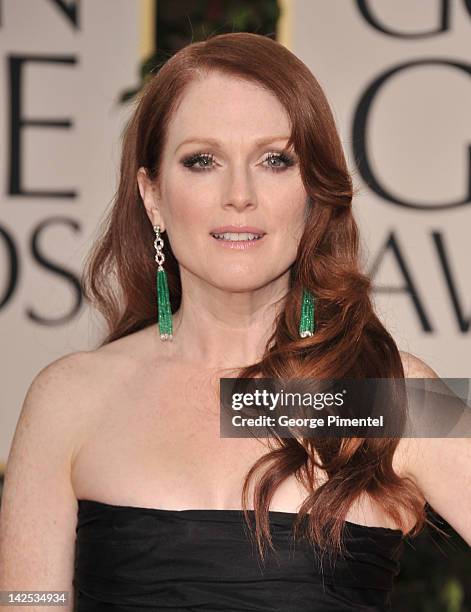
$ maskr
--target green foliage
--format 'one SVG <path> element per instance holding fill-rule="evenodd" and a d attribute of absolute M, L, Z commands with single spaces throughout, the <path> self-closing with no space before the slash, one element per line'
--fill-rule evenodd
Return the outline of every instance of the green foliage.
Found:
<path fill-rule="evenodd" d="M 444 536 L 427 526 L 415 539 L 406 538 L 404 551 L 401 561 L 401 571 L 396 579 L 392 599 L 394 611 L 429 612 L 471 612 L 471 560 L 470 547 L 451 527 L 427 505 L 428 518 L 447 534 Z"/>
<path fill-rule="evenodd" d="M 168 0 L 159 0 L 157 5 L 156 42 L 156 51 L 140 65 L 140 81 L 136 88 L 123 92 L 119 99 L 119 103 L 127 103 L 135 97 L 151 74 L 158 70 L 170 57 L 180 49 L 192 42 L 204 40 L 210 35 L 240 31 L 260 33 L 276 38 L 276 27 L 280 12 L 277 0 L 259 0 L 255 2 L 251 0 L 181 0 L 177 2 Z"/>

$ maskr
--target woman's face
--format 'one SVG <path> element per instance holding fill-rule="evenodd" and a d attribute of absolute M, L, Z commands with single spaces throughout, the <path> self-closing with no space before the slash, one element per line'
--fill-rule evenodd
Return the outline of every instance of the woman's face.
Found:
<path fill-rule="evenodd" d="M 267 285 L 287 272 L 295 259 L 298 245 L 304 227 L 307 197 L 300 175 L 299 161 L 292 150 L 282 154 L 291 131 L 288 115 L 276 97 L 257 84 L 215 72 L 189 85 L 170 123 L 163 153 L 159 181 L 151 190 L 141 168 L 138 174 L 139 187 L 151 222 L 162 226 L 166 231 L 163 238 L 169 241 L 183 275 L 189 273 L 220 289 L 237 292 L 255 290 Z M 213 235 L 224 232 L 224 226 L 249 226 L 255 232 L 263 232 L 263 237 L 255 241 L 236 242 Z"/>

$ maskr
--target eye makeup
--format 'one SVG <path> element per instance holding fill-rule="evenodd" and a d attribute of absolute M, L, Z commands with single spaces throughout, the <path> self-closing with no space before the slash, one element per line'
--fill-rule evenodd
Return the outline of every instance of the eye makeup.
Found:
<path fill-rule="evenodd" d="M 189 156 L 184 157 L 181 161 L 182 165 L 192 171 L 197 172 L 207 171 L 212 169 L 212 165 L 206 165 L 214 162 L 214 155 L 210 153 L 202 151 L 200 151 Z M 274 165 L 270 163 L 265 167 L 274 172 L 278 172 L 283 171 L 296 164 L 295 158 L 285 151 L 279 152 L 272 151 L 268 153 L 263 161 L 266 162 L 270 162 L 274 161 L 278 163 L 281 162 L 283 166 Z M 203 166 L 197 166 L 201 163 L 207 164 Z"/>

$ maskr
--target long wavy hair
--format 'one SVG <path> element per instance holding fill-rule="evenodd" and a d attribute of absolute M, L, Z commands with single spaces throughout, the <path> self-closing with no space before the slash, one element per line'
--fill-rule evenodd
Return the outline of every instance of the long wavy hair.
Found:
<path fill-rule="evenodd" d="M 143 204 L 136 179 L 138 168 L 144 166 L 152 179 L 158 179 L 167 126 L 189 83 L 215 71 L 260 84 L 277 97 L 289 115 L 292 131 L 289 143 L 300 157 L 300 168 L 309 203 L 304 232 L 290 274 L 289 289 L 261 360 L 239 371 L 239 378 L 404 378 L 403 366 L 396 343 L 375 314 L 370 298 L 371 280 L 360 270 L 359 233 L 352 211 L 353 187 L 331 109 L 320 85 L 306 65 L 281 44 L 266 36 L 242 32 L 208 36 L 206 40 L 189 44 L 163 63 L 146 83 L 134 103 L 134 109 L 124 131 L 119 184 L 112 206 L 102 221 L 99 238 L 87 256 L 81 282 L 85 298 L 104 316 L 109 330 L 101 346 L 156 323 L 154 233 Z M 242 508 L 253 537 L 247 506 L 250 481 L 260 471 L 254 491 L 255 536 L 262 559 L 266 543 L 272 548 L 268 507 L 277 487 L 293 474 L 309 492 L 294 520 L 294 533 L 298 534 L 303 519 L 307 519 L 307 536 L 324 551 L 341 551 L 344 521 L 350 506 L 363 493 L 369 494 L 403 531 L 407 530 L 404 517 L 409 512 L 417 519 L 410 535 L 416 535 L 428 521 L 419 490 L 411 479 L 398 477 L 391 464 L 399 438 L 278 438 L 270 442 L 270 451 L 257 460 L 246 475 L 242 493 Z M 316 331 L 312 337 L 299 338 L 298 329 L 303 287 L 316 296 Z M 181 299 L 181 284 L 178 264 L 167 239 L 164 249 L 172 312 L 178 311 Z M 329 479 L 316 487 L 315 467 L 323 469 Z"/>

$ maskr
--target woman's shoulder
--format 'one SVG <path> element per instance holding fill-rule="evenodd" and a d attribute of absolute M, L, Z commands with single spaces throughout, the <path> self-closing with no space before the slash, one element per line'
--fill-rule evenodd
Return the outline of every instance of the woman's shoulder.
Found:
<path fill-rule="evenodd" d="M 33 397 L 37 401 L 33 403 L 47 406 L 51 411 L 59 403 L 63 408 L 63 403 L 76 393 L 79 388 L 84 389 L 84 384 L 89 382 L 90 374 L 93 370 L 92 364 L 96 361 L 92 351 L 77 351 L 60 357 L 49 363 L 40 369 L 32 380 L 26 394 L 26 399 Z M 79 392 L 77 400 L 82 396 Z M 44 397 L 48 401 L 42 401 Z"/>
<path fill-rule="evenodd" d="M 154 350 L 153 357 L 158 360 L 158 345 L 152 347 L 152 330 L 148 327 L 92 349 L 73 352 L 63 356 L 52 362 L 40 371 L 37 377 L 44 381 L 55 380 L 65 391 L 69 384 L 76 384 L 81 386 L 84 392 L 96 390 L 98 392 L 106 387 L 107 383 L 114 381 L 121 380 L 126 373 L 130 376 L 149 360 L 150 351 Z"/>
<path fill-rule="evenodd" d="M 438 374 L 423 360 L 409 352 L 403 351 L 399 351 L 404 370 L 404 374 L 406 378 L 437 378 Z"/>
<path fill-rule="evenodd" d="M 95 351 L 77 351 L 60 357 L 49 363 L 38 371 L 31 382 L 26 393 L 20 417 L 29 420 L 38 424 L 47 423 L 49 428 L 56 430 L 74 446 L 79 435 L 79 431 L 86 422 L 86 415 L 90 410 L 98 393 L 98 366 L 101 361 Z"/>
<path fill-rule="evenodd" d="M 68 438 L 74 440 L 74 446 L 80 446 L 80 442 L 94 423 L 98 423 L 111 391 L 133 379 L 140 370 L 144 357 L 140 348 L 142 343 L 136 341 L 135 333 L 100 347 L 90 350 L 80 350 L 61 356 L 40 369 L 31 382 L 25 396 L 23 412 L 34 413 L 34 418 L 46 421 L 64 430 L 68 429 Z"/>
<path fill-rule="evenodd" d="M 156 325 L 151 325 L 126 335 L 90 351 L 98 365 L 101 365 L 106 368 L 139 368 L 150 360 L 158 360 L 163 356 L 162 347 L 162 343 L 158 338 L 158 329 Z"/>
<path fill-rule="evenodd" d="M 417 456 L 419 439 L 415 438 L 400 438 L 394 457 L 394 465 L 396 472 L 403 476 L 414 477 L 414 468 Z M 405 378 L 438 378 L 438 374 L 427 363 L 417 356 L 409 352 L 403 351 L 399 351 L 404 370 L 404 374 Z"/>
<path fill-rule="evenodd" d="M 69 406 L 77 407 L 83 399 L 89 399 L 92 391 L 98 391 L 103 380 L 103 373 L 111 367 L 117 366 L 120 360 L 117 351 L 105 351 L 101 348 L 89 350 L 80 350 L 61 356 L 40 369 L 33 379 L 27 393 L 37 396 L 47 395 L 51 400 L 53 399 L 61 404 L 65 401 L 73 399 L 72 403 L 68 402 Z"/>

